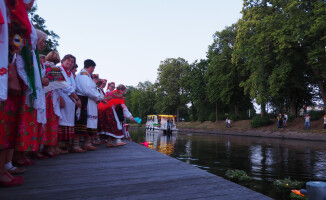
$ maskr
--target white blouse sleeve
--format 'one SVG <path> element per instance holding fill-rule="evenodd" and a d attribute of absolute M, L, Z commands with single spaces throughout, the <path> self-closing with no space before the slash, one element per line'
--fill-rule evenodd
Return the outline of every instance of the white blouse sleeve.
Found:
<path fill-rule="evenodd" d="M 81 75 L 77 78 L 79 79 L 77 83 L 77 88 L 79 91 L 80 92 L 89 98 L 95 101 L 99 101 L 102 100 L 101 96 L 97 91 L 95 84 L 91 78 L 89 76 L 85 75 Z"/>
<path fill-rule="evenodd" d="M 126 105 L 125 104 L 121 104 L 122 109 L 123 107 L 123 112 L 126 118 L 131 119 L 133 118 L 132 114 L 130 113 Z"/>
<path fill-rule="evenodd" d="M 76 91 L 74 89 L 72 86 L 68 86 L 70 87 L 65 87 L 58 89 L 59 91 L 68 95 L 69 96 Z"/>

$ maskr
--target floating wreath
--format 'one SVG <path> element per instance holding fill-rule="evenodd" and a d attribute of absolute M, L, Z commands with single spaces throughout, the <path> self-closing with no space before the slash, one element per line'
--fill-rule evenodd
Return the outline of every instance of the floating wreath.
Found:
<path fill-rule="evenodd" d="M 242 170 L 227 170 L 226 175 L 227 176 L 231 179 L 241 181 L 248 181 L 252 180 L 252 177 L 248 176 L 246 172 Z"/>
<path fill-rule="evenodd" d="M 286 178 L 282 180 L 278 180 L 280 179 L 274 181 L 273 184 L 276 187 L 280 189 L 296 189 L 301 188 L 304 184 L 304 182 L 293 180 L 290 179 L 292 178 Z"/>

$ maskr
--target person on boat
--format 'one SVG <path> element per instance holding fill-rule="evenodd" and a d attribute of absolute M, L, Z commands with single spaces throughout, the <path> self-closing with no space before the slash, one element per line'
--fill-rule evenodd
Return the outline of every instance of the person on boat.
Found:
<path fill-rule="evenodd" d="M 326 129 L 326 115 L 324 115 L 324 128 L 322 129 Z"/>
<path fill-rule="evenodd" d="M 80 110 L 80 116 L 76 112 L 75 125 L 75 135 L 74 144 L 76 147 L 79 146 L 79 141 L 81 136 L 87 137 L 83 148 L 87 150 L 94 150 L 98 149 L 92 144 L 92 138 L 97 129 L 98 119 L 98 113 L 97 104 L 102 101 L 105 102 L 101 95 L 97 90 L 96 85 L 91 76 L 93 74 L 96 64 L 93 60 L 89 59 L 84 61 L 84 68 L 77 75 L 75 80 L 77 88 L 76 91 L 77 94 L 82 103 L 82 106 Z"/>
<path fill-rule="evenodd" d="M 125 145 L 126 143 L 121 140 L 124 136 L 124 127 L 123 123 L 124 119 L 124 116 L 132 121 L 136 123 L 132 115 L 125 104 L 125 100 L 124 95 L 127 89 L 124 85 L 120 84 L 116 89 L 110 92 L 105 96 L 106 104 L 101 102 L 98 106 L 99 116 L 99 124 L 98 131 L 100 134 L 104 134 L 109 136 L 107 143 L 107 147 L 112 147 Z"/>

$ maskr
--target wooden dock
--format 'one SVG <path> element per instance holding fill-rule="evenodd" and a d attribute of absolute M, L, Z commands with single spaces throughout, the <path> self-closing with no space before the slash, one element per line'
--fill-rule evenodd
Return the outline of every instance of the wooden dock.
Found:
<path fill-rule="evenodd" d="M 25 183 L 21 186 L 9 188 L 0 188 L 0 199 L 3 200 L 44 200 L 91 199 L 172 199 L 205 199 L 242 200 L 249 199 L 266 200 L 270 198 L 200 169 L 135 143 L 129 142 L 126 146 L 113 148 L 107 148 L 103 145 L 96 151 L 79 154 L 73 153 L 50 159 L 37 161 L 36 165 L 27 167 L 27 171 L 24 175 Z"/>

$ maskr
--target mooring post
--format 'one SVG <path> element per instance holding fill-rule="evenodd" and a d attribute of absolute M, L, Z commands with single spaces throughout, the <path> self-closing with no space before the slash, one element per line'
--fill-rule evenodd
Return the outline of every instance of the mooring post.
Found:
<path fill-rule="evenodd" d="M 326 198 L 326 182 L 316 181 L 309 181 L 311 182 L 307 182 L 306 185 L 308 196 L 308 200 L 325 200 Z"/>

